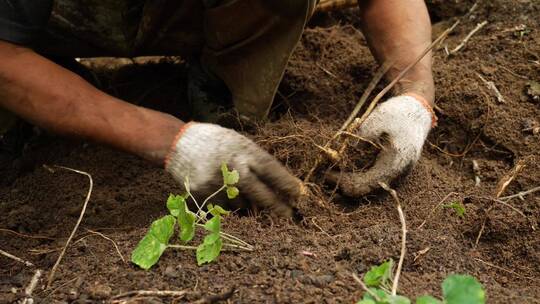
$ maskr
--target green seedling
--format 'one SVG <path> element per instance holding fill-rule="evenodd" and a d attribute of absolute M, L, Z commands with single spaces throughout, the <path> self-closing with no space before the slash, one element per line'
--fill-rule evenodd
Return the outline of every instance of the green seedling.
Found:
<path fill-rule="evenodd" d="M 474 277 L 467 275 L 450 275 L 443 281 L 442 286 L 443 299 L 438 299 L 429 295 L 422 296 L 416 299 L 415 304 L 485 304 L 485 292 L 482 286 Z M 357 304 L 411 304 L 412 302 L 409 298 L 398 295 L 392 295 L 389 290 L 391 279 L 393 261 L 390 260 L 380 265 L 372 267 L 364 276 L 363 281 L 369 290 Z"/>
<path fill-rule="evenodd" d="M 458 217 L 463 218 L 465 214 L 466 210 L 464 204 L 458 201 L 454 202 L 451 202 L 453 203 L 443 205 L 442 207 L 447 208 L 453 209 Z"/>
<path fill-rule="evenodd" d="M 167 207 L 170 214 L 163 217 L 153 222 L 149 230 L 132 253 L 131 261 L 140 267 L 147 270 L 157 263 L 166 249 L 171 248 L 196 251 L 196 259 L 199 266 L 216 260 L 224 249 L 253 251 L 253 246 L 236 237 L 221 231 L 222 217 L 231 213 L 220 206 L 209 203 L 211 199 L 221 192 L 226 191 L 228 198 L 233 199 L 240 194 L 236 185 L 240 179 L 237 170 L 229 171 L 226 164 L 222 164 L 221 169 L 223 177 L 223 186 L 203 201 L 200 205 L 190 191 L 189 181 L 185 181 L 186 195 L 170 195 L 167 201 Z M 195 237 L 197 228 L 204 230 L 206 234 L 202 242 L 197 246 L 187 246 Z M 197 205 L 197 212 L 192 212 L 186 203 L 190 197 Z M 181 244 L 171 244 L 170 241 L 175 232 L 176 225 L 178 229 L 178 238 Z M 202 210 L 206 207 L 206 211 Z"/>

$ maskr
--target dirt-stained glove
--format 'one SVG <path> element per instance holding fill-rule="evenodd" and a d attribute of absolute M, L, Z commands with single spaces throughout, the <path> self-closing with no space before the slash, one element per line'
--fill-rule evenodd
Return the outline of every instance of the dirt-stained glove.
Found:
<path fill-rule="evenodd" d="M 341 191 L 346 195 L 353 197 L 359 197 L 379 188 L 379 182 L 389 183 L 396 178 L 407 172 L 419 160 L 423 145 L 430 130 L 436 123 L 436 117 L 431 107 L 422 97 L 410 94 L 394 97 L 378 106 L 368 117 L 359 129 L 358 135 L 372 141 L 377 141 L 384 137 L 383 149 L 380 153 L 373 167 L 364 173 L 348 173 L 332 172 L 327 175 L 327 180 L 334 184 L 339 182 Z"/>
<path fill-rule="evenodd" d="M 240 177 L 237 186 L 241 192 L 236 205 L 242 205 L 251 204 L 254 208 L 268 209 L 273 213 L 279 216 L 290 217 L 297 200 L 301 193 L 301 181 L 289 173 L 281 163 L 249 139 L 232 130 L 224 128 L 214 124 L 202 123 L 189 123 L 182 128 L 173 144 L 165 163 L 166 170 L 179 182 L 183 185 L 187 177 L 189 181 L 190 190 L 195 196 L 205 198 L 224 184 L 220 168 L 223 162 L 227 164 L 230 170 L 237 169 Z"/>

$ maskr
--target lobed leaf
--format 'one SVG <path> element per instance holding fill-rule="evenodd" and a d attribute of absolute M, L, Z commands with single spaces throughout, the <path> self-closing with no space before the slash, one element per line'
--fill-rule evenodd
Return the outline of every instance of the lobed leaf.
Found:
<path fill-rule="evenodd" d="M 223 161 L 221 168 L 223 179 L 225 185 L 230 186 L 237 184 L 239 180 L 239 174 L 237 170 L 235 170 L 229 171 L 229 170 L 226 163 L 224 162 Z"/>
<path fill-rule="evenodd" d="M 174 232 L 174 227 L 176 220 L 172 215 L 167 215 L 153 222 L 149 230 L 143 239 L 139 243 L 133 252 L 132 251 L 131 261 L 143 269 L 147 270 L 157 263 L 157 262 L 167 247 Z"/>
<path fill-rule="evenodd" d="M 168 199 L 167 202 L 167 207 L 171 215 L 175 216 L 176 218 L 179 214 L 180 210 L 183 201 L 185 205 L 186 196 L 184 195 L 176 195 L 170 194 Z"/>
<path fill-rule="evenodd" d="M 221 223 L 221 216 L 219 215 L 214 215 L 214 217 L 206 222 L 204 225 L 204 228 L 212 233 L 217 234 L 215 233 L 219 234 L 220 233 Z"/>
<path fill-rule="evenodd" d="M 485 292 L 482 286 L 474 277 L 467 275 L 452 275 L 447 277 L 442 284 L 443 296 L 446 304 L 485 304 Z"/>
<path fill-rule="evenodd" d="M 378 287 L 382 285 L 386 285 L 386 284 L 390 277 L 392 272 L 393 264 L 393 260 L 388 260 L 390 261 L 385 262 L 378 266 L 373 266 L 364 276 L 364 283 L 369 287 Z"/>
<path fill-rule="evenodd" d="M 234 187 L 227 187 L 226 193 L 227 191 L 227 196 L 229 199 L 233 199 L 237 197 L 239 194 L 239 190 L 238 188 L 233 186 Z"/>
<path fill-rule="evenodd" d="M 192 240 L 195 234 L 195 227 L 196 215 L 188 209 L 186 200 L 185 199 L 181 200 L 178 200 L 179 204 L 177 211 L 179 212 L 177 216 L 179 225 L 179 237 L 182 241 L 186 243 Z"/>

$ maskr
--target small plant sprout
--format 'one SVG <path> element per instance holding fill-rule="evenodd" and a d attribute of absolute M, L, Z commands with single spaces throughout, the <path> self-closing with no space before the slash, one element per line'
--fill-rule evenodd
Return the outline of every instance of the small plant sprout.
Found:
<path fill-rule="evenodd" d="M 443 296 L 442 300 L 429 295 L 420 296 L 414 303 L 419 304 L 485 304 L 485 292 L 482 286 L 474 277 L 467 275 L 450 275 L 441 283 Z M 364 276 L 363 283 L 367 289 L 362 299 L 356 304 L 409 304 L 413 303 L 409 298 L 398 295 L 392 295 L 389 291 L 393 265 L 393 261 L 390 260 L 378 266 L 372 267 Z"/>
<path fill-rule="evenodd" d="M 466 210 L 465 207 L 462 202 L 458 201 L 454 201 L 456 202 L 451 202 L 453 203 L 443 205 L 442 207 L 446 208 L 453 209 L 458 217 L 463 218 L 465 214 Z"/>
<path fill-rule="evenodd" d="M 157 263 L 164 251 L 168 248 L 174 248 L 184 250 L 195 250 L 197 262 L 199 266 L 216 260 L 224 249 L 231 250 L 240 250 L 253 251 L 253 246 L 234 236 L 221 231 L 221 225 L 222 217 L 231 213 L 220 206 L 209 203 L 211 199 L 221 192 L 226 191 L 228 199 L 233 199 L 240 194 L 236 185 L 239 180 L 239 173 L 235 170 L 230 171 L 224 162 L 221 167 L 223 178 L 223 185 L 215 192 L 206 198 L 200 206 L 189 190 L 189 180 L 185 182 L 186 195 L 170 195 L 166 204 L 170 214 L 163 217 L 153 222 L 149 230 L 132 253 L 131 261 L 143 269 L 147 270 Z M 206 232 L 204 239 L 198 246 L 187 245 L 195 238 L 197 228 Z M 186 203 L 190 197 L 197 205 L 197 212 L 192 212 Z M 175 233 L 176 225 L 178 229 L 178 237 L 180 244 L 170 244 L 171 239 Z"/>

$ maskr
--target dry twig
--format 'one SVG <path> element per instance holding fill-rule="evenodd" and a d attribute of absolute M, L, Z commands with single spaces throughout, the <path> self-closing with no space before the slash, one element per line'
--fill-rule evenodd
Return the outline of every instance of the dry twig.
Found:
<path fill-rule="evenodd" d="M 535 281 L 539 281 L 537 279 L 530 277 L 525 276 L 513 271 L 491 263 L 484 261 L 478 258 L 474 258 L 474 260 L 475 260 L 490 267 L 492 267 L 507 273 L 515 275 L 515 276 L 531 280 Z"/>
<path fill-rule="evenodd" d="M 8 229 L 0 228 L 0 232 L 5 232 L 10 233 L 16 235 L 20 237 L 26 238 L 37 239 L 56 240 L 55 238 L 45 236 L 35 235 L 37 236 L 25 234 L 17 232 L 13 230 Z"/>
<path fill-rule="evenodd" d="M 499 103 L 506 103 L 506 101 L 504 97 L 500 92 L 493 81 L 488 81 L 479 74 L 477 73 L 475 74 L 483 81 L 487 88 L 494 92 L 495 95 Z"/>
<path fill-rule="evenodd" d="M 488 21 L 484 21 L 481 23 L 477 24 L 477 26 L 463 39 L 461 43 L 448 53 L 450 55 L 452 55 L 456 53 L 461 50 L 474 34 L 476 33 L 486 25 L 488 24 Z"/>
<path fill-rule="evenodd" d="M 83 218 L 89 201 L 92 193 L 93 187 L 93 181 L 92 177 L 89 173 L 82 171 L 66 167 L 60 166 L 53 166 L 56 168 L 67 170 L 79 174 L 87 176 L 89 180 L 89 187 L 86 198 L 84 203 L 79 217 L 69 237 L 51 271 L 48 277 L 47 285 L 46 289 L 50 288 L 52 282 L 54 278 L 55 273 L 64 255 L 80 224 Z M 51 167 L 45 167 L 50 171 L 55 172 Z"/>
<path fill-rule="evenodd" d="M 16 261 L 24 264 L 29 267 L 31 267 L 35 266 L 34 264 L 30 262 L 20 258 L 5 251 L 0 249 L 0 254 L 8 258 L 12 259 Z"/>
<path fill-rule="evenodd" d="M 540 191 L 540 186 L 539 186 L 529 190 L 520 192 L 516 194 L 503 197 L 499 198 L 499 200 L 507 201 L 512 199 L 514 198 L 518 198 L 523 199 L 524 196 Z"/>
<path fill-rule="evenodd" d="M 182 297 L 184 296 L 189 292 L 186 290 L 175 291 L 171 290 L 132 290 L 134 291 L 130 291 L 122 293 L 111 298 L 111 300 L 118 300 L 116 301 L 112 301 L 112 303 L 118 303 L 123 301 L 117 301 L 120 299 L 128 297 L 152 296 L 161 297 Z"/>
<path fill-rule="evenodd" d="M 111 242 L 115 248 L 118 254 L 123 262 L 126 263 L 126 261 L 119 248 L 117 244 L 114 240 L 107 236 L 102 233 L 88 229 L 86 229 L 88 232 L 99 236 Z"/>
<path fill-rule="evenodd" d="M 42 270 L 41 269 L 37 269 L 32 278 L 29 284 L 25 289 L 25 297 L 21 303 L 24 304 L 33 304 L 34 302 L 34 298 L 33 300 L 32 294 L 42 274 Z"/>
<path fill-rule="evenodd" d="M 389 192 L 395 201 L 399 216 L 401 224 L 402 235 L 401 238 L 401 252 L 400 256 L 394 277 L 393 282 L 391 294 L 394 296 L 397 295 L 398 284 L 406 252 L 406 244 L 407 230 L 405 218 L 397 192 L 393 189 L 389 187 L 386 183 L 380 182 L 379 184 L 385 191 Z"/>
<path fill-rule="evenodd" d="M 521 159 L 523 160 L 519 160 L 512 170 L 501 179 L 497 185 L 496 189 L 495 196 L 498 199 L 504 192 L 509 185 L 526 166 L 525 164 L 525 160 Z"/>

